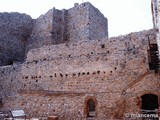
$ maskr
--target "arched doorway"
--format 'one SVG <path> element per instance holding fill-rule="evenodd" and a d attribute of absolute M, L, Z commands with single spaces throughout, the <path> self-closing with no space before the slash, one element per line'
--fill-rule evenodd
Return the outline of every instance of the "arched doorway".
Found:
<path fill-rule="evenodd" d="M 98 111 L 97 113 L 98 109 L 98 104 L 97 99 L 93 96 L 87 96 L 84 102 L 84 115 L 86 119 L 87 117 L 87 120 L 96 119 L 97 117 Z"/>
<path fill-rule="evenodd" d="M 143 115 L 144 114 L 159 114 L 155 111 L 157 110 L 159 106 L 158 101 L 158 96 L 153 94 L 146 94 L 142 96 L 141 95 L 142 103 L 142 107 L 141 107 Z M 153 116 L 152 120 L 153 119 L 154 120 L 158 119 Z"/>
<path fill-rule="evenodd" d="M 89 99 L 87 102 L 87 117 L 95 117 L 96 112 L 96 108 L 95 103 L 92 99 Z"/>

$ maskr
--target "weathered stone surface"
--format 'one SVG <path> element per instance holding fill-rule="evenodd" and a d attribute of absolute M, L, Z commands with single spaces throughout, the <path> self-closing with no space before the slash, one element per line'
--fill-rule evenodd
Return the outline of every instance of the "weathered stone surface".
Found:
<path fill-rule="evenodd" d="M 49 46 L 45 46 L 37 49 L 33 49 L 28 52 L 26 62 L 17 66 L 4 67 L 0 69 L 1 73 L 1 95 L 3 98 L 3 110 L 12 109 L 23 109 L 31 116 L 38 117 L 46 115 L 50 116 L 54 115 L 59 117 L 60 120 L 66 120 L 75 119 L 80 120 L 86 118 L 86 102 L 89 98 L 97 100 L 96 108 L 97 106 L 96 114 L 96 118 L 101 120 L 110 119 L 122 119 L 125 113 L 129 112 L 133 113 L 140 111 L 141 107 L 139 103 L 139 99 L 143 94 L 152 93 L 159 96 L 160 91 L 159 89 L 160 85 L 158 76 L 151 71 L 149 71 L 148 64 L 148 57 L 147 53 L 148 45 L 148 35 L 150 36 L 150 40 L 154 42 L 155 35 L 153 30 L 149 30 L 130 34 L 125 36 L 114 37 L 109 39 L 105 39 L 90 41 L 80 41 L 76 43 L 64 44 Z"/>
<path fill-rule="evenodd" d="M 66 27 L 69 33 L 74 35 L 68 36 L 69 41 L 60 43 L 53 40 L 58 40 L 63 41 L 62 32 L 64 30 L 63 25 L 59 23 L 59 16 L 56 14 L 63 15 L 61 10 L 50 11 L 36 20 L 34 26 L 29 42 L 31 46 L 27 49 L 25 62 L 20 64 L 18 63 L 8 66 L 4 66 L 0 67 L 0 96 L 2 100 L 2 105 L 0 109 L 5 111 L 10 110 L 23 109 L 30 117 L 41 118 L 51 116 L 57 116 L 59 120 L 86 120 L 89 114 L 88 101 L 93 100 L 95 107 L 95 120 L 115 120 L 130 119 L 124 117 L 125 113 L 141 113 L 142 103 L 141 96 L 145 94 L 153 94 L 158 96 L 158 103 L 160 103 L 160 86 L 159 75 L 150 70 L 148 64 L 148 45 L 149 47 L 148 38 L 152 44 L 155 42 L 156 35 L 154 30 L 142 31 L 121 36 L 108 38 L 105 29 L 108 24 L 100 25 L 107 20 L 102 18 L 102 23 L 96 21 L 103 17 L 102 14 L 99 14 L 97 9 L 93 8 L 89 3 L 84 3 L 80 5 L 75 4 L 75 7 L 68 10 L 68 16 L 72 17 Z M 59 36 L 55 37 L 49 33 L 50 31 L 55 32 L 60 30 L 61 31 Z M 83 15 L 93 17 L 90 19 L 82 18 L 82 21 L 80 20 Z M 58 16 L 53 18 L 58 21 L 54 23 L 51 19 L 54 14 Z M 73 25 L 73 21 L 76 24 L 75 29 L 68 27 Z M 86 26 L 84 25 L 89 22 L 92 26 Z M 88 40 L 89 36 L 94 39 L 96 40 Z M 88 13 L 88 9 L 93 12 Z M 86 30 L 83 35 L 82 30 Z M 75 14 L 73 10 L 79 13 Z M 65 14 L 66 10 L 62 10 Z M 94 16 L 97 12 L 98 16 Z M 46 20 L 46 24 L 42 23 Z M 57 29 L 52 31 L 54 27 Z M 97 22 L 94 27 L 94 22 Z M 48 27 L 52 25 L 52 28 Z M 81 17 L 80 13 L 83 14 Z M 44 44 L 46 42 L 49 44 Z"/>
<path fill-rule="evenodd" d="M 5 65 L 12 64 L 12 63 L 17 61 L 21 62 L 24 61 L 25 53 L 25 46 L 28 39 L 32 30 L 32 18 L 29 16 L 25 14 L 15 13 L 0 13 L 0 66 Z"/>
<path fill-rule="evenodd" d="M 86 2 L 79 5 L 77 5 L 72 8 L 67 10 L 63 9 L 64 10 L 58 10 L 54 8 L 48 11 L 45 15 L 41 15 L 38 19 L 35 20 L 33 31 L 27 45 L 27 51 L 34 48 L 38 48 L 43 46 L 47 46 L 67 42 L 74 42 L 86 40 L 94 40 L 104 38 L 108 38 L 108 23 L 107 19 L 103 16 L 98 9 L 94 7 L 91 3 Z"/>

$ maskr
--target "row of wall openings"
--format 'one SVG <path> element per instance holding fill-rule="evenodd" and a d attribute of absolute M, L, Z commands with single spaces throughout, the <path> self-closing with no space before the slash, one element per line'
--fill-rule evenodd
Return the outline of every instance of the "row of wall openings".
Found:
<path fill-rule="evenodd" d="M 72 75 L 73 77 L 78 76 L 84 75 L 88 75 L 92 74 L 93 75 L 102 73 L 99 71 L 98 69 L 98 71 L 90 73 L 91 72 L 84 72 L 80 73 L 80 72 L 76 74 L 77 73 L 73 73 Z M 66 78 L 70 75 L 68 74 L 63 74 L 61 73 L 57 74 L 59 73 L 54 73 L 54 75 L 50 75 L 49 77 L 51 78 L 55 77 L 59 77 L 63 78 L 64 77 Z M 31 76 L 31 79 L 43 78 L 42 77 L 42 76 Z M 22 79 L 29 79 L 29 77 L 27 76 L 23 76 Z M 43 77 L 47 77 L 48 76 L 44 76 Z M 104 72 L 103 72 L 104 74 L 106 73 Z"/>

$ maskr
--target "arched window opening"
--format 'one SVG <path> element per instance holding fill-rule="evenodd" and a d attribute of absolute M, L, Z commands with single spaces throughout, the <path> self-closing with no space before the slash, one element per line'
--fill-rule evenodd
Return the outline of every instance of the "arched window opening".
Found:
<path fill-rule="evenodd" d="M 96 112 L 96 108 L 95 103 L 92 99 L 89 99 L 87 103 L 87 107 L 88 111 L 87 117 L 95 117 Z"/>
<path fill-rule="evenodd" d="M 142 96 L 141 95 L 142 101 L 142 106 L 141 110 L 142 108 L 142 113 L 145 114 L 157 114 L 156 109 L 157 111 L 159 106 L 158 101 L 158 96 L 153 94 L 146 94 Z"/>

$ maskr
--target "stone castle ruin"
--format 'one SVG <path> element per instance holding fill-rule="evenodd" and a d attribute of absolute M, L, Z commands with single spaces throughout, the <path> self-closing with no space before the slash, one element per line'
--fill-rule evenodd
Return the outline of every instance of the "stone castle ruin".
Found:
<path fill-rule="evenodd" d="M 159 37 L 158 39 L 159 32 L 156 27 L 150 30 L 142 31 L 116 37 L 108 38 L 108 21 L 100 11 L 88 2 L 86 2 L 79 5 L 77 2 L 73 8 L 66 10 L 58 10 L 54 8 L 50 10 L 45 14 L 36 19 L 33 19 L 29 16 L 25 14 L 15 13 L 0 13 L 0 97 L 0 111 L 24 110 L 27 115 L 27 118 L 35 117 L 40 119 L 51 116 L 56 116 L 60 120 L 92 120 L 129 119 L 130 116 L 124 116 L 128 113 L 133 114 L 139 113 L 140 114 L 145 112 L 148 115 L 151 110 L 158 118 L 160 107 L 159 109 L 160 99 L 160 70 L 158 49 L 159 45 Z M 155 12 L 159 3 L 155 4 L 155 1 L 152 1 L 153 15 L 153 19 L 156 26 L 159 13 Z"/>

